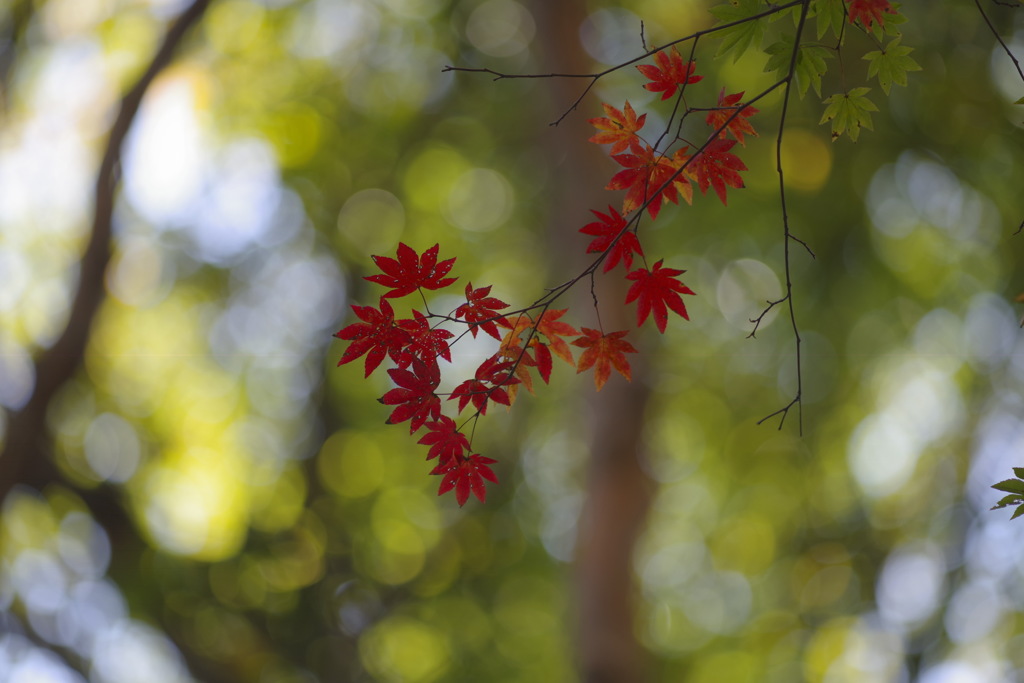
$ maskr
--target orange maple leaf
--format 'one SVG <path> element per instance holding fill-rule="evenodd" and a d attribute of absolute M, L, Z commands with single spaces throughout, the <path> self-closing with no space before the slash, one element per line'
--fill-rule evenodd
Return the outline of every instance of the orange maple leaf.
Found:
<path fill-rule="evenodd" d="M 570 364 L 576 365 L 571 350 L 566 342 L 562 337 L 569 336 L 576 336 L 580 334 L 577 330 L 567 323 L 557 320 L 569 310 L 568 309 L 546 310 L 536 321 L 536 330 L 546 338 L 550 351 Z"/>
<path fill-rule="evenodd" d="M 631 381 L 631 367 L 624 353 L 636 353 L 637 351 L 630 343 L 622 339 L 628 332 L 627 330 L 619 331 L 605 335 L 599 331 L 584 327 L 580 329 L 584 335 L 571 343 L 585 349 L 578 360 L 577 374 L 595 367 L 594 379 L 597 392 L 601 389 L 608 379 L 613 368 L 627 379 Z"/>
<path fill-rule="evenodd" d="M 496 322 L 498 325 L 509 330 L 502 339 L 499 348 L 498 355 L 502 358 L 512 362 L 515 368 L 514 374 L 529 391 L 533 394 L 532 377 L 529 373 L 529 368 L 538 365 L 527 348 L 523 347 L 521 333 L 533 329 L 533 321 L 527 314 L 521 313 L 514 317 L 507 317 Z M 518 390 L 518 384 L 509 386 L 508 393 L 511 403 L 515 400 Z"/>
<path fill-rule="evenodd" d="M 747 119 L 760 111 L 752 106 L 743 107 L 741 111 L 723 128 L 724 124 L 739 106 L 745 91 L 726 96 L 724 87 L 720 93 L 718 103 L 719 109 L 709 112 L 706 118 L 706 123 L 715 129 L 722 128 L 718 136 L 724 139 L 729 131 L 745 147 L 744 134 L 759 136 Z"/>
<path fill-rule="evenodd" d="M 653 82 L 644 85 L 645 89 L 654 92 L 662 92 L 661 100 L 665 100 L 674 95 L 679 86 L 700 81 L 704 77 L 692 75 L 696 65 L 690 60 L 684 65 L 677 48 L 673 44 L 670 53 L 659 51 L 655 56 L 656 65 L 641 64 L 636 67 L 643 75 Z"/>
<path fill-rule="evenodd" d="M 514 374 L 530 393 L 534 393 L 530 369 L 535 368 L 543 381 L 548 384 L 552 370 L 552 351 L 571 365 L 575 365 L 571 350 L 562 337 L 569 336 L 576 336 L 580 333 L 568 324 L 558 320 L 568 309 L 545 311 L 536 322 L 525 313 L 498 321 L 499 325 L 509 330 L 504 337 L 500 345 L 498 355 L 514 364 Z M 507 393 L 513 402 L 519 385 L 511 385 Z M 529 341 L 526 347 L 523 346 L 524 334 Z M 541 339 L 542 334 L 546 342 Z"/>
<path fill-rule="evenodd" d="M 605 103 L 601 103 L 608 117 L 590 118 L 589 123 L 602 131 L 589 138 L 589 141 L 598 144 L 613 144 L 608 154 L 618 154 L 625 150 L 633 140 L 638 139 L 637 132 L 643 127 L 646 117 L 646 113 L 637 118 L 635 111 L 626 100 L 623 112 Z"/>
<path fill-rule="evenodd" d="M 692 163 L 688 164 L 691 156 L 686 153 L 690 147 L 686 146 L 676 150 L 671 160 L 665 160 L 673 169 L 673 174 L 677 170 L 683 168 L 683 172 L 675 176 L 673 185 L 680 195 L 688 204 L 692 205 L 693 187 L 692 189 L 691 180 L 696 178 Z"/>

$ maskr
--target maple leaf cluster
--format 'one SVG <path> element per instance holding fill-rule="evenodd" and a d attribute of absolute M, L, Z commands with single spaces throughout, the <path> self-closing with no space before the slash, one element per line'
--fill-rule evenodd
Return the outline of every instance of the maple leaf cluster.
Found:
<path fill-rule="evenodd" d="M 576 328 L 563 319 L 568 310 L 552 308 L 557 295 L 544 297 L 528 307 L 509 312 L 510 305 L 491 295 L 492 286 L 465 285 L 463 302 L 447 315 L 430 312 L 424 292 L 447 288 L 458 280 L 450 274 L 456 259 L 441 260 L 437 243 L 420 254 L 402 242 L 395 257 L 372 256 L 381 272 L 364 279 L 387 288 L 376 307 L 352 305 L 357 320 L 334 335 L 349 343 L 337 364 L 341 365 L 363 358 L 366 377 L 388 360 L 394 365 L 386 371 L 393 385 L 378 401 L 391 408 L 387 424 L 409 423 L 410 434 L 421 433 L 417 443 L 428 447 L 427 460 L 438 460 L 430 474 L 442 477 L 438 495 L 453 491 L 460 507 L 472 495 L 485 502 L 488 482 L 497 483 L 493 459 L 475 452 L 465 427 L 485 415 L 493 404 L 511 407 L 521 386 L 533 394 L 537 379 L 546 384 L 551 380 L 555 357 L 582 373 L 593 369 L 595 388 L 600 391 L 615 370 L 629 381 L 632 372 L 627 355 L 638 351 L 626 338 L 628 330 L 605 332 L 600 326 Z M 641 136 L 648 114 L 638 114 L 628 100 L 621 109 L 603 103 L 605 116 L 589 120 L 599 131 L 589 140 L 609 147 L 608 155 L 623 168 L 612 177 L 605 189 L 626 191 L 621 209 L 591 210 L 595 219 L 578 230 L 592 239 L 585 251 L 599 256 L 585 273 L 594 273 L 603 262 L 603 273 L 609 273 L 621 265 L 630 284 L 624 304 L 636 304 L 636 323 L 639 328 L 650 318 L 660 333 L 666 332 L 670 312 L 689 320 L 683 296 L 696 294 L 680 280 L 684 270 L 666 267 L 662 259 L 650 265 L 636 232 L 644 209 L 656 220 L 664 201 L 692 203 L 694 182 L 702 195 L 712 188 L 724 206 L 729 188 L 742 188 L 745 166 L 732 149 L 757 133 L 749 120 L 758 110 L 743 102 L 743 93 L 719 92 L 716 107 L 685 110 L 706 112 L 705 122 L 713 132 L 699 144 L 678 136 L 658 150 Z M 692 61 L 685 62 L 675 47 L 655 53 L 653 63 L 636 67 L 649 82 L 644 87 L 664 100 L 676 96 L 682 101 L 687 87 L 701 81 Z M 462 324 L 474 339 L 481 332 L 497 341 L 497 350 L 477 366 L 475 372 L 446 394 L 440 391 L 441 361 L 452 362 L 452 346 L 461 338 L 447 328 Z M 413 309 L 410 317 L 398 319 L 390 301 L 417 293 L 424 303 L 423 310 Z M 462 424 L 442 412 L 449 404 L 462 420 Z"/>
<path fill-rule="evenodd" d="M 601 253 L 604 260 L 603 271 L 608 273 L 621 263 L 631 284 L 625 303 L 637 302 L 637 326 L 652 317 L 660 333 L 666 330 L 669 310 L 689 320 L 682 294 L 694 295 L 693 291 L 677 278 L 686 271 L 663 267 L 661 260 L 649 269 L 637 232 L 640 211 L 645 209 L 652 220 L 656 220 L 665 201 L 677 204 L 680 197 L 690 205 L 693 201 L 693 182 L 703 195 L 711 188 L 724 206 L 728 204 L 727 188 L 744 188 L 741 172 L 748 168 L 733 152 L 735 144 L 745 145 L 746 136 L 758 136 L 749 119 L 759 110 L 742 102 L 744 92 L 729 94 L 722 88 L 715 106 L 702 110 L 686 108 L 686 112 L 707 111 L 705 122 L 713 130 L 703 143 L 698 144 L 677 136 L 659 150 L 641 136 L 648 114 L 639 115 L 628 100 L 621 109 L 606 103 L 602 104 L 606 116 L 588 119 L 599 132 L 589 139 L 596 144 L 609 145 L 608 155 L 623 168 L 614 174 L 606 186 L 608 190 L 625 190 L 621 213 L 610 205 L 607 213 L 591 210 L 597 220 L 582 227 L 579 232 L 594 238 L 587 248 L 587 253 Z M 643 86 L 649 91 L 661 94 L 661 101 L 676 96 L 683 100 L 687 86 L 701 81 L 693 61 L 685 61 L 673 45 L 669 51 L 661 50 L 654 55 L 654 64 L 640 64 L 636 69 L 650 81 Z M 599 368 L 617 367 L 609 356 Z M 636 257 L 645 262 L 643 266 L 632 267 Z"/>
<path fill-rule="evenodd" d="M 631 370 L 624 354 L 637 352 L 631 344 L 622 340 L 626 330 L 607 334 L 584 327 L 582 332 L 561 319 L 568 309 L 554 310 L 547 303 L 506 314 L 509 304 L 491 295 L 491 287 L 465 286 L 465 300 L 449 316 L 413 309 L 410 318 L 397 319 L 390 300 L 426 290 L 441 290 L 458 280 L 448 276 L 456 259 L 438 260 L 439 244 L 419 254 L 402 242 L 395 257 L 372 256 L 381 273 L 363 278 L 387 288 L 376 307 L 356 305 L 351 307 L 358 320 L 339 330 L 334 337 L 350 342 L 339 359 L 338 366 L 363 358 L 365 377 L 371 375 L 387 358 L 394 364 L 386 372 L 394 386 L 377 400 L 391 409 L 387 424 L 409 423 L 410 434 L 422 433 L 418 443 L 429 447 L 426 458 L 439 461 L 430 474 L 442 476 L 438 496 L 453 490 L 459 505 L 464 505 L 471 494 L 486 501 L 486 482 L 498 482 L 491 466 L 497 461 L 474 452 L 463 427 L 486 413 L 491 404 L 511 406 L 521 385 L 532 393 L 536 376 L 548 384 L 556 356 L 581 372 L 595 368 L 595 385 L 600 391 L 614 369 L 629 379 Z M 458 340 L 453 332 L 441 326 L 445 323 L 466 325 L 472 337 L 481 331 L 499 341 L 497 351 L 479 364 L 473 376 L 461 382 L 447 395 L 440 391 L 441 361 L 452 362 L 451 345 Z M 455 401 L 457 415 L 472 409 L 462 426 L 442 411 L 447 401 Z M 573 355 L 572 345 L 584 349 L 577 362 Z M 646 302 L 652 295 L 639 292 Z M 677 311 L 678 301 L 667 304 Z"/>
<path fill-rule="evenodd" d="M 692 182 L 696 182 L 703 195 L 712 187 L 723 205 L 727 204 L 727 187 L 744 188 L 741 172 L 748 168 L 731 150 L 737 142 L 745 146 L 745 135 L 758 136 L 749 119 L 759 110 L 742 102 L 743 92 L 728 94 L 722 88 L 716 106 L 707 109 L 706 122 L 713 130 L 708 140 L 699 146 L 677 137 L 663 150 L 656 149 L 639 134 L 646 121 L 646 113 L 638 116 L 629 101 L 620 110 L 606 103 L 602 105 L 607 116 L 588 119 L 600 131 L 589 139 L 596 144 L 610 144 L 609 156 L 624 169 L 613 175 L 605 189 L 626 191 L 621 213 L 626 214 L 645 207 L 651 218 L 656 219 L 664 200 L 677 203 L 680 196 L 690 205 L 693 196 Z M 702 77 L 694 74 L 695 65 L 692 61 L 685 63 L 674 45 L 669 52 L 659 51 L 655 56 L 655 65 L 643 64 L 636 67 L 650 82 L 645 85 L 646 90 L 662 93 L 661 100 L 677 95 L 683 97 L 686 86 L 701 81 Z M 674 150 L 670 149 L 677 143 L 682 143 Z M 688 153 L 692 147 L 696 153 Z"/>

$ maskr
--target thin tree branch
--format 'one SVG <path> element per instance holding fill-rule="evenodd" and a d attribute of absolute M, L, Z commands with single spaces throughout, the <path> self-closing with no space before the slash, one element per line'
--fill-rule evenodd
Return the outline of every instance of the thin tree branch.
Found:
<path fill-rule="evenodd" d="M 804 0 L 794 40 L 794 48 L 791 57 L 779 123 L 779 130 L 776 140 L 776 168 L 779 181 L 779 188 L 784 246 L 784 267 L 786 282 L 786 294 L 780 301 L 785 301 L 788 307 L 790 320 L 795 340 L 796 379 L 797 385 L 795 396 L 786 406 L 761 419 L 759 425 L 773 416 L 780 415 L 779 428 L 781 429 L 790 409 L 796 406 L 798 410 L 799 433 L 802 434 L 802 364 L 801 339 L 796 319 L 793 295 L 790 240 L 798 241 L 814 257 L 806 243 L 793 236 L 789 225 L 782 156 L 782 146 L 792 86 L 802 33 L 809 8 L 809 0 Z M 755 332 L 764 313 L 755 322 Z M 776 304 L 770 302 L 769 308 L 765 312 Z"/>
<path fill-rule="evenodd" d="M 980 4 L 979 0 L 974 0 L 976 6 L 979 12 L 990 31 L 1014 65 L 1023 83 L 1024 81 L 1024 71 L 1019 61 L 1009 48 Z M 1014 235 L 1020 234 L 1024 229 L 1024 219 L 1013 234 Z M 1020 5 L 1010 5 L 996 0 L 996 4 L 1016 8 Z"/>
<path fill-rule="evenodd" d="M 584 90 L 563 113 L 559 118 L 549 124 L 557 127 L 571 112 L 576 110 L 578 106 L 600 78 L 631 65 L 644 60 L 666 48 L 692 40 L 697 41 L 702 37 L 746 23 L 764 18 L 801 4 L 806 4 L 805 0 L 792 0 L 788 3 L 772 6 L 763 12 L 731 22 L 702 30 L 651 49 L 636 57 L 620 63 L 600 72 L 588 73 L 513 74 L 500 72 L 487 68 L 458 67 L 447 65 L 442 68 L 442 72 L 456 71 L 471 73 L 486 73 L 494 76 L 494 80 L 552 78 L 583 78 L 592 80 Z"/>
<path fill-rule="evenodd" d="M 1023 82 L 1024 80 L 1024 72 L 1019 61 L 1009 48 L 991 21 L 978 0 L 974 0 L 976 6 L 983 19 L 991 32 L 1014 65 Z"/>

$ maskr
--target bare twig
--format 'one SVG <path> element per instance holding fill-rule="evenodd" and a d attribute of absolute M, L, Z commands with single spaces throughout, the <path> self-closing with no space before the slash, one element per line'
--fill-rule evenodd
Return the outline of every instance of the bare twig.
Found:
<path fill-rule="evenodd" d="M 575 110 L 599 79 L 623 68 L 644 60 L 666 48 L 721 31 L 752 21 L 764 18 L 801 4 L 806 5 L 806 0 L 793 0 L 780 5 L 773 5 L 763 12 L 731 22 L 698 31 L 694 33 L 649 50 L 636 57 L 613 66 L 603 71 L 590 73 L 513 74 L 500 72 L 487 68 L 458 67 L 447 65 L 442 68 L 442 72 L 455 71 L 473 73 L 486 73 L 494 76 L 494 80 L 514 79 L 565 78 L 590 79 L 591 81 L 584 90 L 563 113 L 560 117 L 549 124 L 556 127 L 570 113 Z"/>
<path fill-rule="evenodd" d="M 976 6 L 983 19 L 990 31 L 1014 65 L 1023 83 L 1024 81 L 1024 71 L 1019 61 L 1009 48 L 980 4 L 979 0 L 974 0 Z M 1022 221 L 1019 227 L 1013 234 L 1016 235 L 1020 233 L 1024 230 L 1024 221 Z M 1013 5 L 995 0 L 996 4 L 1016 8 L 1020 5 Z"/>
<path fill-rule="evenodd" d="M 753 328 L 746 338 L 755 338 L 760 325 L 766 315 L 778 305 L 787 301 L 789 296 L 785 296 L 779 299 L 766 301 L 766 306 L 756 318 L 749 319 L 749 322 L 753 324 Z"/>
<path fill-rule="evenodd" d="M 799 412 L 799 431 L 802 435 L 802 364 L 801 339 L 796 319 L 793 295 L 790 241 L 798 241 L 814 257 L 807 244 L 793 235 L 789 225 L 782 156 L 782 145 L 792 86 L 792 80 L 795 73 L 800 41 L 808 12 L 810 0 L 804 0 L 794 40 L 794 46 L 786 79 L 786 84 L 776 141 L 776 168 L 779 181 L 779 191 L 783 229 L 784 251 L 784 268 L 786 283 L 786 292 L 782 300 L 787 303 L 791 325 L 795 341 L 796 380 L 797 386 L 794 398 L 784 407 L 763 418 L 757 424 L 761 424 L 773 416 L 780 415 L 779 429 L 781 429 L 790 409 L 797 405 Z M 761 320 L 759 316 L 754 331 Z"/>
<path fill-rule="evenodd" d="M 1014 65 L 1023 82 L 1024 80 L 1024 72 L 1019 61 L 1009 48 L 985 12 L 978 0 L 974 0 L 976 6 L 983 19 L 991 32 Z"/>

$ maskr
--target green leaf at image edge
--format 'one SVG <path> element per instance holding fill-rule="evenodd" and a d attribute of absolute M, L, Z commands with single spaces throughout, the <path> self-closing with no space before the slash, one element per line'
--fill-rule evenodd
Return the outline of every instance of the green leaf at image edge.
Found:
<path fill-rule="evenodd" d="M 994 510 L 1013 505 L 1019 505 L 1024 502 L 1024 497 L 1018 494 L 1011 494 L 1006 496 L 1005 496 L 995 505 L 989 509 Z"/>
<path fill-rule="evenodd" d="M 992 488 L 1014 494 L 1024 495 L 1024 481 L 1017 479 L 1008 479 L 991 486 Z"/>

